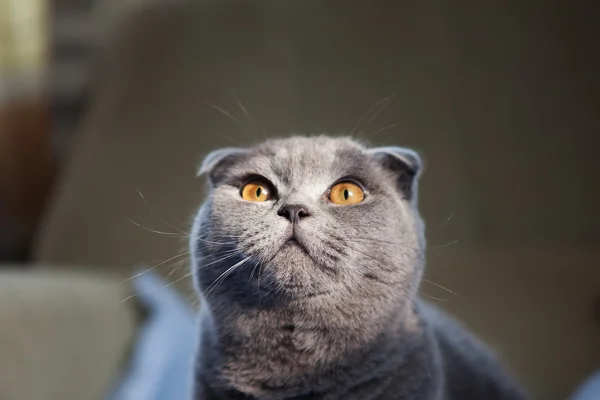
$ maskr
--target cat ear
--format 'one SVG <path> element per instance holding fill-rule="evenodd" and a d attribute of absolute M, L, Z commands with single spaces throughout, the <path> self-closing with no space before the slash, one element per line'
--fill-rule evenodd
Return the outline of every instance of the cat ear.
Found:
<path fill-rule="evenodd" d="M 420 156 L 413 150 L 406 148 L 391 146 L 386 147 L 381 147 L 373 148 L 368 150 L 369 154 L 382 166 L 394 174 L 399 188 L 406 198 L 411 201 L 416 201 L 418 179 L 422 169 L 422 164 Z"/>
<path fill-rule="evenodd" d="M 207 155 L 206 155 L 197 173 L 197 176 L 207 175 L 211 182 L 218 180 L 219 174 L 223 170 L 237 161 L 241 155 L 247 151 L 241 148 L 223 148 L 213 151 Z"/>

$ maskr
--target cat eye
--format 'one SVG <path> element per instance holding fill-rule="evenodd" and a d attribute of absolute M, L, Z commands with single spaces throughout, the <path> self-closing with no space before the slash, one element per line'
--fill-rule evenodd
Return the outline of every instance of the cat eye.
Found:
<path fill-rule="evenodd" d="M 245 184 L 242 188 L 240 193 L 242 198 L 247 201 L 256 202 L 264 202 L 270 200 L 272 197 L 272 192 L 269 185 L 259 180 L 254 180 Z"/>
<path fill-rule="evenodd" d="M 332 203 L 342 205 L 348 205 L 357 204 L 363 201 L 365 197 L 365 194 L 362 188 L 356 184 L 352 182 L 344 181 L 336 184 L 330 189 L 328 198 Z"/>

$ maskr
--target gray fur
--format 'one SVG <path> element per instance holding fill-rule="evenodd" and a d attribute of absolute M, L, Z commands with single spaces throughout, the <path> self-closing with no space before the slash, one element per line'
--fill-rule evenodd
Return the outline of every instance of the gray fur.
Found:
<path fill-rule="evenodd" d="M 207 175 L 211 193 L 198 213 L 191 242 L 195 280 L 202 301 L 200 343 L 196 367 L 195 399 L 328 400 L 414 399 L 423 400 L 520 400 L 526 397 L 483 345 L 452 320 L 417 298 L 417 291 L 423 271 L 425 244 L 423 223 L 417 210 L 416 192 L 421 166 L 420 157 L 411 150 L 395 147 L 369 149 L 350 139 L 322 136 L 270 140 L 252 148 L 222 150 L 207 157 L 201 172 Z M 353 177 L 365 186 L 366 199 L 357 205 L 337 205 L 327 202 L 327 193 L 332 184 L 344 177 Z M 261 203 L 243 201 L 239 190 L 249 176 L 265 176 L 278 192 L 273 200 Z M 303 206 L 310 215 L 294 223 L 278 215 L 280 207 L 291 204 Z M 294 234 L 297 244 L 286 242 Z"/>

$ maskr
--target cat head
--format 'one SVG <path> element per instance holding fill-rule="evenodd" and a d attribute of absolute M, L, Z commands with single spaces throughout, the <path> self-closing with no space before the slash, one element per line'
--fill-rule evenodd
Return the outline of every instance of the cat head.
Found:
<path fill-rule="evenodd" d="M 210 303 L 212 295 L 242 304 L 272 306 L 324 300 L 343 304 L 346 296 L 373 298 L 389 303 L 411 297 L 417 287 L 423 267 L 424 237 L 422 222 L 417 210 L 417 189 L 421 166 L 420 158 L 414 151 L 399 147 L 368 148 L 351 139 L 320 136 L 269 140 L 254 147 L 221 149 L 207 155 L 199 171 L 209 182 L 209 194 L 197 216 L 191 242 L 194 272 L 198 289 Z"/>

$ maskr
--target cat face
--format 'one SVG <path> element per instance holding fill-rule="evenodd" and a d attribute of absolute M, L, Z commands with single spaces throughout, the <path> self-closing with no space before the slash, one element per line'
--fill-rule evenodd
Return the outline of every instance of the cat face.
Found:
<path fill-rule="evenodd" d="M 342 303 L 345 296 L 360 296 L 396 299 L 409 295 L 416 288 L 421 274 L 424 242 L 422 222 L 416 209 L 417 181 L 421 162 L 415 152 L 397 147 L 368 149 L 351 139 L 320 136 L 270 140 L 249 149 L 225 149 L 216 151 L 207 156 L 200 172 L 209 178 L 210 192 L 196 219 L 191 245 L 198 289 L 210 301 L 211 296 L 224 296 L 245 304 L 281 305 L 286 303 L 328 300 Z"/>

